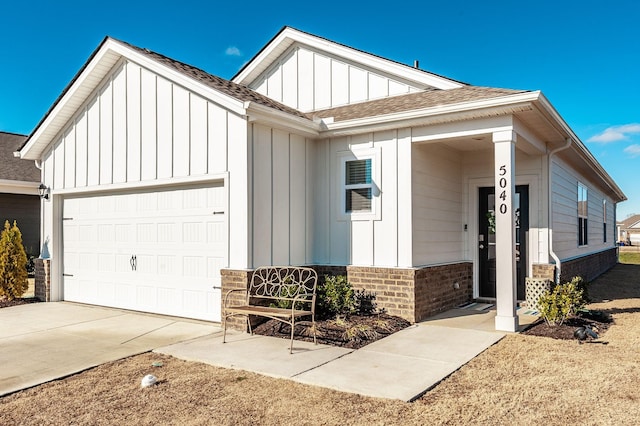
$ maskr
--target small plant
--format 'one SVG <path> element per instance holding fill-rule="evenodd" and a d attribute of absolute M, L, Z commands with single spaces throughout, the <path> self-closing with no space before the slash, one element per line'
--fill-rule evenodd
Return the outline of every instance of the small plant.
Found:
<path fill-rule="evenodd" d="M 540 298 L 539 303 L 541 315 L 547 324 L 551 326 L 562 325 L 567 318 L 576 314 L 578 310 L 582 309 L 585 305 L 584 292 L 581 287 L 583 280 L 579 277 L 574 277 L 571 282 L 557 285 L 553 290 L 546 291 Z"/>
<path fill-rule="evenodd" d="M 8 220 L 5 222 L 4 229 L 0 235 L 0 298 L 4 297 L 10 300 L 20 297 L 28 290 L 27 258 L 26 253 L 22 241 L 22 235 L 15 221 L 11 227 Z"/>
<path fill-rule="evenodd" d="M 317 287 L 318 297 L 317 301 L 318 305 L 318 316 L 326 318 L 330 318 L 337 315 L 347 316 L 355 311 L 355 294 L 351 284 L 347 281 L 347 277 L 343 275 L 335 276 L 326 275 L 323 283 Z"/>
<path fill-rule="evenodd" d="M 346 329 L 343 334 L 343 338 L 350 341 L 358 339 L 361 340 L 373 340 L 377 339 L 378 335 L 374 328 L 368 325 L 364 324 L 359 324 L 353 326 Z"/>
<path fill-rule="evenodd" d="M 355 302 L 355 312 L 359 315 L 372 315 L 378 312 L 377 307 L 376 298 L 376 294 L 363 289 L 361 290 L 356 290 L 354 294 Z"/>

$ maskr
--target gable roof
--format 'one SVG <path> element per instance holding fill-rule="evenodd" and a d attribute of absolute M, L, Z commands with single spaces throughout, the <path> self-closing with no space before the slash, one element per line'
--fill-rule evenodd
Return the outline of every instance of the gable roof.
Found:
<path fill-rule="evenodd" d="M 206 72 L 196 67 L 176 60 L 145 48 L 140 48 L 120 40 L 110 38 L 113 40 L 123 44 L 154 60 L 198 81 L 205 85 L 241 101 L 248 102 L 255 102 L 261 105 L 302 118 L 308 118 L 305 114 L 295 109 L 285 105 L 255 91 L 247 87 L 219 77 Z"/>
<path fill-rule="evenodd" d="M 258 105 L 267 109 L 290 115 L 299 119 L 308 120 L 307 115 L 241 85 L 210 74 L 200 69 L 144 48 L 140 48 L 108 36 L 107 35 L 56 100 L 19 149 L 23 158 L 38 159 L 46 147 L 58 134 L 81 106 L 99 85 L 120 59 L 124 57 L 143 66 L 151 68 L 178 79 L 180 83 L 195 91 L 205 89 L 208 98 L 223 105 L 239 114 L 244 114 L 249 103 Z"/>
<path fill-rule="evenodd" d="M 618 222 L 618 225 L 624 230 L 633 228 L 636 229 L 640 228 L 640 214 L 635 214 L 623 220 Z"/>
<path fill-rule="evenodd" d="M 40 182 L 41 174 L 40 170 L 36 167 L 34 162 L 21 159 L 14 156 L 14 152 L 18 150 L 26 140 L 28 136 L 0 131 L 0 180 L 5 180 L 27 182 Z"/>
<path fill-rule="evenodd" d="M 231 80 L 237 83 L 249 86 L 266 70 L 279 59 L 284 52 L 296 43 L 329 53 L 337 57 L 347 60 L 351 60 L 365 66 L 379 71 L 384 74 L 397 76 L 404 80 L 412 81 L 415 86 L 423 89 L 434 88 L 446 90 L 464 86 L 464 83 L 433 73 L 413 67 L 332 41 L 285 25 Z"/>
<path fill-rule="evenodd" d="M 369 117 L 373 117 L 392 113 L 416 110 L 426 108 L 494 98 L 528 92 L 530 91 L 470 86 L 464 86 L 459 88 L 448 90 L 433 89 L 419 92 L 388 97 L 370 101 L 326 109 L 313 112 L 314 118 L 327 118 L 332 117 L 334 122 Z"/>

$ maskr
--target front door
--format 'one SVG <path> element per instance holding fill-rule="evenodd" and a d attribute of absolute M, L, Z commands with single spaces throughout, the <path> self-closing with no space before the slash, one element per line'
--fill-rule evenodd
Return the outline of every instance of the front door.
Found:
<path fill-rule="evenodd" d="M 478 244 L 479 264 L 479 298 L 496 298 L 496 260 L 495 217 L 495 187 L 481 187 L 479 191 Z M 526 239 L 529 228 L 529 216 L 528 185 L 516 186 L 516 191 L 514 199 L 515 217 L 515 245 L 517 292 L 517 300 L 525 300 L 525 279 L 527 267 Z"/>

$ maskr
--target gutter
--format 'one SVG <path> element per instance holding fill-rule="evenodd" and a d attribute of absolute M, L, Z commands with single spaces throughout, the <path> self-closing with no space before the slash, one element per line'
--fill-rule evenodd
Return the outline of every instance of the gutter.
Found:
<path fill-rule="evenodd" d="M 572 145 L 572 138 L 567 138 L 565 144 L 549 152 L 547 165 L 548 181 L 548 243 L 549 255 L 554 259 L 556 266 L 555 281 L 556 285 L 560 283 L 561 271 L 561 262 L 558 256 L 553 250 L 553 213 L 552 190 L 552 157 L 558 152 L 567 149 Z"/>

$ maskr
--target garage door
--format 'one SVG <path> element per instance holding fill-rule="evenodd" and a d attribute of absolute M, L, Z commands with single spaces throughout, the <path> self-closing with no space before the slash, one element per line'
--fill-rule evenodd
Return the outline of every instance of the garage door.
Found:
<path fill-rule="evenodd" d="M 220 321 L 220 269 L 227 263 L 227 229 L 224 211 L 226 204 L 224 186 L 219 184 L 205 187 L 180 188 L 168 190 L 113 194 L 65 199 L 63 206 L 63 242 L 64 246 L 63 294 L 64 300 L 212 321 Z"/>

